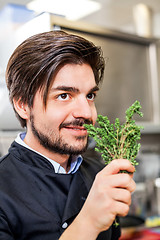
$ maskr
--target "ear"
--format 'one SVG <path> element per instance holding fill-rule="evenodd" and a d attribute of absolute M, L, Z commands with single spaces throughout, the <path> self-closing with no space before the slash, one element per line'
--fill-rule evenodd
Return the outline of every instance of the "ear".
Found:
<path fill-rule="evenodd" d="M 16 111 L 19 115 L 20 117 L 27 120 L 28 118 L 29 120 L 30 114 L 30 109 L 27 104 L 25 104 L 20 100 L 22 99 L 18 99 L 18 101 L 14 99 L 13 100 L 14 107 Z"/>

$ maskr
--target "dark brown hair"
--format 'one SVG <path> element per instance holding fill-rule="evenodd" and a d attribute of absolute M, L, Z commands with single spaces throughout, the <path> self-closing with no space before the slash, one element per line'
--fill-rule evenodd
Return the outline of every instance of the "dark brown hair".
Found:
<path fill-rule="evenodd" d="M 13 99 L 19 100 L 23 103 L 27 103 L 29 107 L 32 107 L 35 94 L 38 90 L 42 90 L 44 104 L 46 107 L 48 92 L 50 87 L 53 81 L 55 76 L 61 67 L 69 63 L 79 64 L 86 63 L 90 65 L 94 73 L 95 79 L 97 85 L 102 81 L 104 70 L 104 60 L 102 56 L 101 48 L 96 46 L 91 42 L 79 36 L 66 33 L 62 31 L 51 31 L 35 35 L 27 39 L 17 47 L 10 58 L 7 66 L 6 77 L 6 81 L 9 92 L 10 100 L 13 106 Z M 22 127 L 26 127 L 26 121 L 23 119 L 16 113 Z"/>

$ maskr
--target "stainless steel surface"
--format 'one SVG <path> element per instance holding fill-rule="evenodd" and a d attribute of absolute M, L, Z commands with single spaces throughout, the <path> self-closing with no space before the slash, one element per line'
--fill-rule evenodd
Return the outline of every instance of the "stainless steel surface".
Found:
<path fill-rule="evenodd" d="M 160 103 L 159 88 L 160 76 L 158 74 L 158 61 L 157 63 L 158 53 L 157 55 L 158 44 L 150 44 L 149 49 L 149 62 L 150 68 L 151 86 L 151 93 L 152 97 L 153 115 L 153 123 L 160 123 L 160 110 L 159 112 L 160 107 Z"/>
<path fill-rule="evenodd" d="M 61 29 L 72 33 L 76 33 L 87 38 L 96 44 L 102 47 L 106 61 L 106 67 L 104 81 L 96 102 L 98 113 L 108 116 L 112 121 L 117 117 L 119 117 L 121 121 L 124 121 L 125 110 L 136 100 L 140 101 L 142 105 L 142 110 L 144 113 L 143 121 L 149 125 L 157 125 L 159 130 L 160 119 L 159 112 L 159 86 L 158 88 L 159 81 L 157 61 L 157 45 L 158 39 L 140 37 L 131 34 L 127 34 L 117 31 L 113 31 L 103 28 L 98 28 L 92 25 L 84 25 L 67 21 L 63 21 L 63 19 L 51 16 L 52 25 L 58 25 Z M 137 122 L 142 120 L 137 118 Z"/>
<path fill-rule="evenodd" d="M 160 39 L 157 43 L 157 66 L 158 74 L 157 72 L 159 80 L 158 85 L 158 92 L 160 96 Z M 159 106 L 159 112 L 160 110 L 160 104 Z"/>
<path fill-rule="evenodd" d="M 133 8 L 133 17 L 135 25 L 135 30 L 138 35 L 146 37 L 150 37 L 153 36 L 153 12 L 151 7 L 146 4 L 142 3 L 137 3 Z"/>

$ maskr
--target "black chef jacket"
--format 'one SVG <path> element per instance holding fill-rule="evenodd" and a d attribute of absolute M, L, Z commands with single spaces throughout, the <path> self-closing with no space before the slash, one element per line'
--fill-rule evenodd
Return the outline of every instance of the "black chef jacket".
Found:
<path fill-rule="evenodd" d="M 57 240 L 68 226 L 78 214 L 84 203 L 95 176 L 97 172 L 101 170 L 104 166 L 101 162 L 93 158 L 88 157 L 84 159 L 78 171 L 74 174 L 55 174 L 53 165 L 46 159 L 40 155 L 22 146 L 15 142 L 13 142 L 7 155 L 0 159 L 0 240 Z M 111 226 L 109 230 L 103 232 L 98 236 L 97 240 L 109 240 L 118 239 L 120 235 L 120 231 L 119 227 Z"/>

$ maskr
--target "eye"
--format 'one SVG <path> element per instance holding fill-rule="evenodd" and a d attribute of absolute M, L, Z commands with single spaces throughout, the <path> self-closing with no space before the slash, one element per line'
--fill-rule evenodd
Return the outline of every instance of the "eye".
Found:
<path fill-rule="evenodd" d="M 57 98 L 57 99 L 62 100 L 68 100 L 69 98 L 69 94 L 65 93 L 60 94 Z"/>
<path fill-rule="evenodd" d="M 89 93 L 87 96 L 88 101 L 89 100 L 93 100 L 92 101 L 95 99 L 96 95 L 96 93 Z"/>

